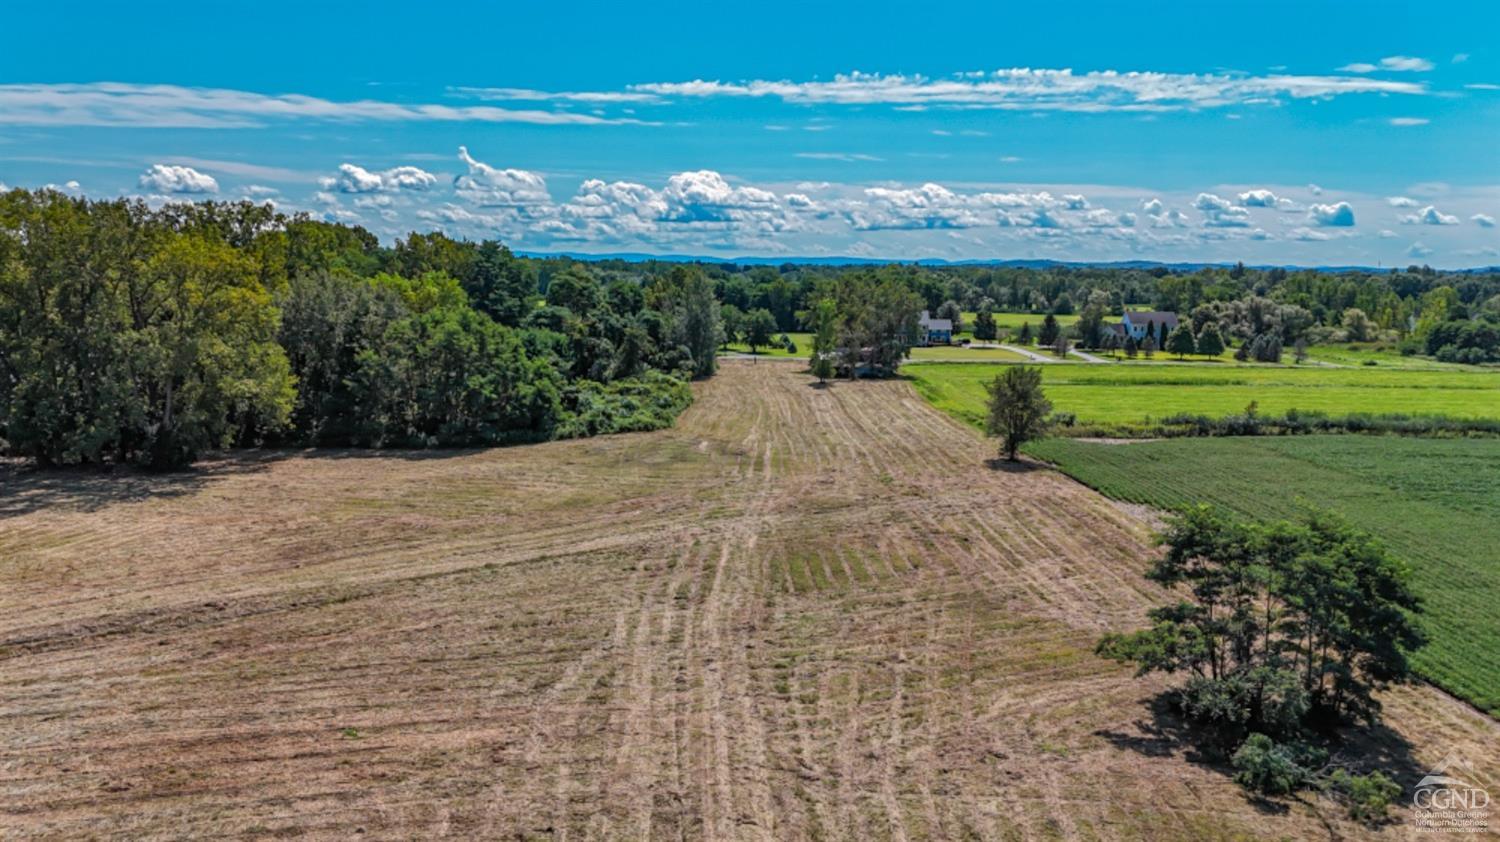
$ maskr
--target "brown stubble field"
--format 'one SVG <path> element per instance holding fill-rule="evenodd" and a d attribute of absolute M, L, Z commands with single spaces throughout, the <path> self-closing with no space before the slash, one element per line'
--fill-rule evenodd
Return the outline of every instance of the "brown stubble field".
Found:
<path fill-rule="evenodd" d="M 1090 653 L 1102 631 L 1132 627 L 1163 594 L 1142 579 L 1149 530 L 1138 518 L 1052 470 L 1007 470 L 987 464 L 992 447 L 897 382 L 812 387 L 794 364 L 732 363 L 698 390 L 698 402 L 668 431 L 484 451 L 396 454 L 241 454 L 174 477 L 0 471 L 0 838 L 237 838 L 778 839 L 1137 839 L 1368 838 L 1328 801 L 1254 804 L 1221 771 L 1203 765 L 1148 704 L 1160 686 Z M 1389 730 L 1375 743 L 1406 777 L 1457 749 L 1500 780 L 1500 725 L 1427 687 L 1387 694 Z M 1406 838 L 1399 823 L 1379 835 Z"/>

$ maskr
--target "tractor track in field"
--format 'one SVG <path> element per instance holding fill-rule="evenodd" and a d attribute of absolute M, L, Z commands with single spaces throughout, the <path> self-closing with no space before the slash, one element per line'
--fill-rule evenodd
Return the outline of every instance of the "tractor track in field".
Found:
<path fill-rule="evenodd" d="M 1158 728 L 1146 703 L 1160 685 L 1091 655 L 1101 632 L 1132 627 L 1165 595 L 1144 579 L 1148 524 L 1047 467 L 992 464 L 991 446 L 896 382 L 839 383 L 816 389 L 792 366 L 728 362 L 672 430 L 495 450 L 436 453 L 233 454 L 185 478 L 126 477 L 115 483 L 0 467 L 0 808 L 0 838 L 427 838 L 777 840 L 1363 838 L 1335 804 L 1305 798 L 1281 814 L 1252 805 L 1222 771 L 1190 761 L 1191 750 Z M 1498 725 L 1426 686 L 1387 693 L 1388 720 L 1423 764 L 1457 749 L 1496 772 Z"/>

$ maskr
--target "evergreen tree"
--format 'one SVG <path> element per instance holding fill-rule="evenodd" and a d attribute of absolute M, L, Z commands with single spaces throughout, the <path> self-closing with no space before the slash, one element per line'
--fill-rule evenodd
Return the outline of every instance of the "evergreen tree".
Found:
<path fill-rule="evenodd" d="M 1023 322 L 1016 338 L 1017 343 L 1023 346 L 1031 345 L 1033 338 L 1032 330 L 1029 322 Z"/>
<path fill-rule="evenodd" d="M 1038 335 L 1038 344 L 1044 347 L 1050 347 L 1056 342 L 1059 332 L 1059 327 L 1058 322 L 1054 314 L 1048 313 L 1045 317 L 1040 331 Z"/>
<path fill-rule="evenodd" d="M 1182 323 L 1169 335 L 1165 351 L 1176 354 L 1180 360 L 1190 354 L 1194 353 L 1196 349 L 1196 344 L 1188 323 Z"/>
<path fill-rule="evenodd" d="M 997 335 L 996 325 L 987 298 L 976 314 L 973 330 L 974 339 L 987 342 L 995 340 Z"/>
<path fill-rule="evenodd" d="M 1225 349 L 1224 342 L 1216 323 L 1209 322 L 1204 325 L 1197 338 L 1196 344 L 1198 353 L 1207 357 L 1218 357 Z"/>
<path fill-rule="evenodd" d="M 1097 646 L 1101 655 L 1138 664 L 1142 672 L 1187 673 L 1191 678 L 1171 697 L 1186 715 L 1209 729 L 1223 747 L 1232 750 L 1254 732 L 1293 740 L 1316 721 L 1374 720 L 1381 708 L 1375 692 L 1410 677 L 1408 654 L 1426 641 L 1411 615 L 1421 606 L 1409 586 L 1410 568 L 1391 557 L 1377 541 L 1330 514 L 1311 514 L 1294 523 L 1242 524 L 1205 505 L 1176 517 L 1161 536 L 1166 552 L 1154 562 L 1147 577 L 1169 588 L 1184 587 L 1183 600 L 1148 612 L 1153 627 L 1136 633 L 1106 635 Z"/>

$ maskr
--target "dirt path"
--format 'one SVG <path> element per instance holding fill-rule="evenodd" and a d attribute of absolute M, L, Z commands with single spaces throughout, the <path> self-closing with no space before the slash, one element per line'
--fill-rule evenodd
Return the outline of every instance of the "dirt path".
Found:
<path fill-rule="evenodd" d="M 1163 596 L 1141 578 L 1147 528 L 1130 513 L 1052 471 L 990 468 L 990 446 L 925 404 L 903 383 L 843 383 L 816 389 L 794 367 L 728 362 L 672 431 L 478 452 L 240 456 L 184 477 L 82 478 L 1 470 L 0 555 L 0 838 L 209 837 L 624 839 L 1067 839 L 1364 838 L 1334 806 L 1312 799 L 1280 814 L 1249 803 L 1223 772 L 1197 765 L 1146 705 L 1153 686 L 1090 654 L 1101 631 L 1133 626 Z M 1497 725 L 1427 688 L 1390 693 L 1390 751 L 1426 765 L 1456 748 L 1494 773 L 1500 747 Z"/>

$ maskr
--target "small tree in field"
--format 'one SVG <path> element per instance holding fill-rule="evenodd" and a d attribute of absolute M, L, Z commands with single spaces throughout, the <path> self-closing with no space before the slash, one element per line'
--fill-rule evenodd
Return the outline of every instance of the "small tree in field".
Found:
<path fill-rule="evenodd" d="M 1121 343 L 1119 335 L 1112 330 L 1104 332 L 1101 342 L 1102 349 L 1110 353 L 1112 358 L 1118 359 L 1118 353 L 1121 348 Z"/>
<path fill-rule="evenodd" d="M 1045 317 L 1040 331 L 1038 335 L 1038 343 L 1044 347 L 1050 347 L 1055 343 L 1060 330 L 1056 316 L 1049 312 Z"/>
<path fill-rule="evenodd" d="M 1224 341 L 1215 322 L 1210 322 L 1204 325 L 1197 338 L 1197 353 L 1209 357 L 1217 357 L 1222 354 L 1225 349 Z"/>
<path fill-rule="evenodd" d="M 1065 358 L 1069 348 L 1069 340 L 1067 334 L 1060 330 L 1052 345 L 1052 349 L 1055 355 L 1060 358 Z"/>
<path fill-rule="evenodd" d="M 771 345 L 771 338 L 776 328 L 776 323 L 773 315 L 766 308 L 760 308 L 750 312 L 746 315 L 743 328 L 744 334 L 744 340 L 750 347 L 752 354 L 758 353 L 757 348 Z"/>
<path fill-rule="evenodd" d="M 1141 351 L 1147 359 L 1153 358 L 1157 348 L 1156 342 L 1154 338 L 1148 334 L 1141 345 Z"/>
<path fill-rule="evenodd" d="M 1183 323 L 1170 333 L 1166 343 L 1166 350 L 1177 355 L 1179 359 L 1195 352 L 1196 344 L 1188 323 Z"/>
<path fill-rule="evenodd" d="M 835 374 L 835 365 L 837 317 L 837 305 L 831 298 L 825 298 L 818 301 L 813 312 L 814 331 L 810 364 L 811 373 L 818 378 L 820 385 Z"/>
<path fill-rule="evenodd" d="M 1126 356 L 1131 359 L 1135 359 L 1139 351 L 1139 346 L 1134 336 L 1127 335 L 1124 341 L 1123 346 Z"/>
<path fill-rule="evenodd" d="M 989 435 L 1001 437 L 1001 453 L 1014 462 L 1020 445 L 1046 435 L 1047 419 L 1052 410 L 1052 404 L 1045 398 L 1041 385 L 1041 371 L 1037 368 L 1021 366 L 1009 366 L 1004 373 L 996 376 L 986 387 L 989 394 L 987 430 Z"/>
<path fill-rule="evenodd" d="M 1017 343 L 1023 346 L 1030 345 L 1033 339 L 1032 329 L 1029 322 L 1023 322 L 1016 338 Z"/>
<path fill-rule="evenodd" d="M 973 329 L 974 338 L 981 341 L 993 341 L 997 335 L 997 328 L 991 310 L 988 306 L 987 298 L 976 314 Z"/>

